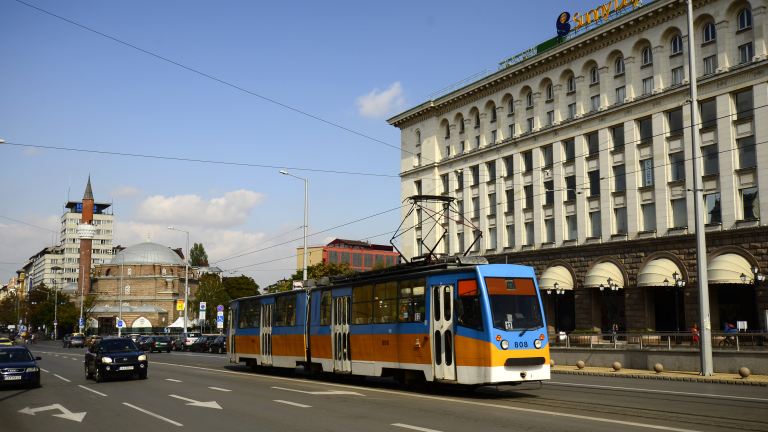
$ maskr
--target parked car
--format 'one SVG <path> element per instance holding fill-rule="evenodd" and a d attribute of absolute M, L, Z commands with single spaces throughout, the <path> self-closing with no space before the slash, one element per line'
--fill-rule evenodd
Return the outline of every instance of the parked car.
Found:
<path fill-rule="evenodd" d="M 135 342 L 133 343 L 138 343 L 139 340 L 141 336 L 140 334 L 132 334 L 128 336 Z"/>
<path fill-rule="evenodd" d="M 140 344 L 137 346 L 142 350 L 151 352 L 158 351 L 158 352 L 163 351 L 170 353 L 171 349 L 171 338 L 164 336 L 153 336 L 146 339 Z"/>
<path fill-rule="evenodd" d="M 146 354 L 129 338 L 110 338 L 106 339 L 95 340 L 85 355 L 85 371 L 86 379 L 93 379 L 99 383 L 110 377 L 122 377 L 138 375 L 139 379 L 147 379 L 148 363 Z"/>
<path fill-rule="evenodd" d="M 32 353 L 25 347 L 0 347 L 0 369 L 2 369 L 2 380 L 0 384 L 25 384 L 35 388 L 40 387 L 41 377 L 40 371 L 36 361 L 42 359 L 39 357 L 33 357 Z"/>
<path fill-rule="evenodd" d="M 86 339 L 86 344 L 89 348 L 93 343 L 94 341 L 101 340 L 102 338 L 101 336 L 97 335 L 93 335 L 89 337 L 91 338 Z"/>
<path fill-rule="evenodd" d="M 186 333 L 181 333 L 175 341 L 175 345 L 177 345 L 176 350 L 180 349 L 182 351 L 189 350 L 192 345 L 202 334 L 198 332 L 188 332 Z"/>
<path fill-rule="evenodd" d="M 215 340 L 217 336 L 213 335 L 204 335 L 199 337 L 198 337 L 196 341 L 189 347 L 190 351 L 195 352 L 195 351 L 200 352 L 208 352 L 210 344 Z"/>
<path fill-rule="evenodd" d="M 85 337 L 81 334 L 75 334 L 75 335 L 69 338 L 68 347 L 72 348 L 73 347 L 81 348 L 85 347 Z"/>
<path fill-rule="evenodd" d="M 226 353 L 227 348 L 226 341 L 226 336 L 220 335 L 215 337 L 215 339 L 209 344 L 208 349 L 208 353 Z"/>
<path fill-rule="evenodd" d="M 139 337 L 138 340 L 134 340 L 134 342 L 137 346 L 141 346 L 145 341 L 151 337 L 152 336 L 147 335 L 143 335 Z"/>

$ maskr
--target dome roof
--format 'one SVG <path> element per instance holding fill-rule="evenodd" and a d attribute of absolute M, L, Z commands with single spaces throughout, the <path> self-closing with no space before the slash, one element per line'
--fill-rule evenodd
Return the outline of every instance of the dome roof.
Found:
<path fill-rule="evenodd" d="M 184 262 L 179 255 L 168 247 L 154 243 L 147 242 L 137 244 L 124 249 L 114 256 L 110 263 L 111 265 L 128 264 L 138 265 L 145 264 L 175 265 L 184 266 Z"/>

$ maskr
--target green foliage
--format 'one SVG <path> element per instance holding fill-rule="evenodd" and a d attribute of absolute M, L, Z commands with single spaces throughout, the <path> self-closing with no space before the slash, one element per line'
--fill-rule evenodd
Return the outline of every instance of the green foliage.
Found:
<path fill-rule="evenodd" d="M 349 263 L 343 263 L 339 264 L 333 263 L 320 262 L 320 263 L 313 265 L 307 267 L 308 279 L 315 279 L 334 276 L 342 274 L 348 274 L 353 272 L 349 267 Z M 291 281 L 303 281 L 303 270 L 299 270 L 290 277 Z"/>
<path fill-rule="evenodd" d="M 80 312 L 79 305 L 75 305 L 68 295 L 61 292 L 57 294 L 43 285 L 42 285 L 30 291 L 29 296 L 29 309 L 28 314 L 29 324 L 35 329 L 44 325 L 51 332 L 54 326 L 53 319 L 58 319 L 58 328 L 60 333 L 64 333 L 69 332 L 77 326 Z M 58 299 L 59 305 L 55 304 Z"/>
<path fill-rule="evenodd" d="M 208 266 L 208 257 L 206 252 L 202 243 L 194 243 L 193 247 L 190 250 L 190 264 L 195 267 L 200 266 Z"/>
<path fill-rule="evenodd" d="M 386 262 L 378 262 L 376 263 L 375 263 L 372 269 L 373 270 L 378 270 L 383 269 L 387 267 L 385 263 Z"/>
<path fill-rule="evenodd" d="M 9 295 L 3 299 L 0 303 L 0 323 L 9 324 L 18 324 L 16 305 L 16 297 Z"/>
<path fill-rule="evenodd" d="M 216 320 L 217 312 L 216 307 L 220 304 L 225 306 L 224 317 L 224 322 L 228 323 L 228 302 L 232 299 L 226 291 L 225 287 L 218 275 L 212 274 L 206 274 L 200 278 L 200 286 L 191 302 L 191 311 L 199 311 L 200 302 L 206 302 L 207 309 L 206 314 L 206 329 L 216 330 Z M 190 318 L 197 318 L 197 314 L 196 316 Z"/>
<path fill-rule="evenodd" d="M 257 295 L 259 295 L 259 287 L 252 278 L 244 275 L 236 277 L 228 278 L 223 282 L 224 290 L 228 296 L 232 299 Z"/>

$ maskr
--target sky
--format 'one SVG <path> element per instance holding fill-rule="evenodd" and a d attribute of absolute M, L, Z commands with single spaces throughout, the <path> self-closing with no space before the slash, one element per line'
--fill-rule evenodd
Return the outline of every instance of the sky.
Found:
<path fill-rule="evenodd" d="M 184 246 L 185 234 L 166 229 L 170 226 L 190 231 L 190 243 L 203 243 L 211 261 L 226 271 L 226 276 L 246 274 L 263 287 L 295 272 L 296 248 L 302 245 L 304 183 L 279 173 L 280 168 L 309 181 L 309 245 L 322 245 L 335 238 L 358 239 L 387 245 L 400 220 L 400 200 L 400 130 L 387 124 L 386 119 L 427 100 L 427 95 L 486 69 L 496 70 L 497 63 L 555 35 L 554 23 L 560 12 L 592 9 L 598 4 L 584 1 L 518 2 L 392 1 L 388 2 L 134 1 L 129 2 L 75 1 L 0 0 L 0 138 L 9 143 L 267 166 L 263 167 L 123 156 L 0 144 L 0 283 L 12 277 L 23 262 L 46 246 L 59 243 L 60 220 L 66 200 L 81 200 L 89 174 L 96 202 L 113 202 L 115 245 L 127 246 L 146 241 L 148 231 L 152 241 L 175 248 Z M 301 169 L 374 174 L 361 175 L 311 171 Z"/>

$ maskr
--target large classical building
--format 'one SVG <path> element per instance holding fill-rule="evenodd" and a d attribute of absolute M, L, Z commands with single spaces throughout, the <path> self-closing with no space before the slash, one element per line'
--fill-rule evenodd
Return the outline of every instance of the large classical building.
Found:
<path fill-rule="evenodd" d="M 441 253 L 460 254 L 482 233 L 470 253 L 485 256 L 492 262 L 530 264 L 539 274 L 550 330 L 607 330 L 614 322 L 623 330 L 683 330 L 698 322 L 693 180 L 692 133 L 696 134 L 705 197 L 700 204 L 705 214 L 711 321 L 715 332 L 727 321 L 747 321 L 750 330 L 766 329 L 765 311 L 768 307 L 768 287 L 756 285 L 753 271 L 768 273 L 768 219 L 768 198 L 759 201 L 760 191 L 768 191 L 768 84 L 766 0 L 694 0 L 694 56 L 701 122 L 691 127 L 686 3 L 678 0 L 647 0 L 637 3 L 611 2 L 608 16 L 601 7 L 578 15 L 585 26 L 565 36 L 555 37 L 501 63 L 496 73 L 483 74 L 434 95 L 431 99 L 388 120 L 401 130 L 401 197 L 419 194 L 449 196 L 479 230 L 472 231 L 450 219 L 442 220 L 446 232 Z M 405 257 L 418 256 L 419 244 L 435 245 L 443 230 L 420 229 L 415 213 L 410 223 L 417 227 L 402 237 Z M 686 283 L 682 289 L 675 291 L 675 274 Z M 552 17 L 537 17 L 546 23 Z"/>

